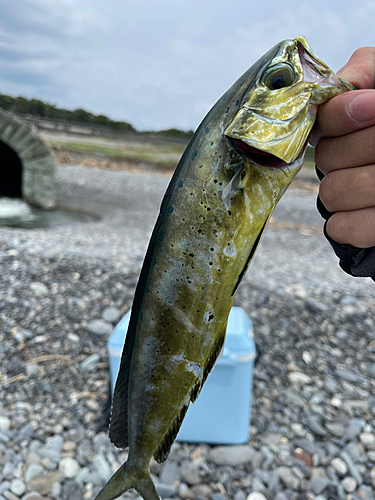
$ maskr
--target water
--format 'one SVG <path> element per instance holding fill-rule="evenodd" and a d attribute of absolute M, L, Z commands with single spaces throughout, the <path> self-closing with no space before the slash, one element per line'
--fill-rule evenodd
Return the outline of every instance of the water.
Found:
<path fill-rule="evenodd" d="M 40 208 L 32 207 L 20 199 L 14 198 L 0 197 L 0 227 L 8 227 L 28 229 L 44 228 L 42 229 L 54 228 L 67 225 L 77 224 L 94 221 L 100 219 L 96 215 L 84 213 L 62 208 L 51 210 L 45 210 Z"/>

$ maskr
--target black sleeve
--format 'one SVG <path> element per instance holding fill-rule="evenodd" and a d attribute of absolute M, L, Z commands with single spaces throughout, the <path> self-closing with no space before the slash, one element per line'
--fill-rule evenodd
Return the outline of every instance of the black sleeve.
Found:
<path fill-rule="evenodd" d="M 324 235 L 331 245 L 335 253 L 339 259 L 339 263 L 341 268 L 350 275 L 357 277 L 371 277 L 375 282 L 375 247 L 372 247 L 364 249 L 354 247 L 348 244 L 338 244 L 327 235 L 326 228 L 327 220 L 334 214 L 326 209 L 318 195 L 317 200 L 317 208 L 320 214 L 326 221 L 324 225 Z M 323 179 L 324 175 L 315 167 L 319 180 Z"/>

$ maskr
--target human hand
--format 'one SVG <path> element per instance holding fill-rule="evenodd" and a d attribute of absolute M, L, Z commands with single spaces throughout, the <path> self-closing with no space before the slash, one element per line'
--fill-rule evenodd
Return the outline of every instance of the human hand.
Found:
<path fill-rule="evenodd" d="M 358 248 L 366 248 L 375 246 L 375 83 L 375 47 L 357 49 L 338 75 L 354 84 L 359 90 L 348 92 L 335 97 L 319 107 L 316 123 L 312 137 L 315 148 L 315 161 L 318 168 L 325 176 L 320 185 L 319 196 L 326 209 L 330 212 L 335 212 L 327 221 L 326 232 L 331 239 L 340 244 L 349 244 Z"/>

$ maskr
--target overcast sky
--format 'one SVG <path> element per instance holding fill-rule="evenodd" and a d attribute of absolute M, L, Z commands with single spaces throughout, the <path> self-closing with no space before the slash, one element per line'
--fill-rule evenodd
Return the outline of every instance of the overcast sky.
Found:
<path fill-rule="evenodd" d="M 308 3 L 288 1 L 216 0 L 0 0 L 0 93 L 40 98 L 61 107 L 71 109 L 82 107 L 94 113 L 102 113 L 116 119 L 128 121 L 139 130 L 170 128 L 195 129 L 208 110 L 233 82 L 266 51 L 281 40 L 304 34 L 318 56 L 334 70 L 339 69 L 357 47 L 375 44 L 375 1 L 355 0 L 315 0 Z"/>

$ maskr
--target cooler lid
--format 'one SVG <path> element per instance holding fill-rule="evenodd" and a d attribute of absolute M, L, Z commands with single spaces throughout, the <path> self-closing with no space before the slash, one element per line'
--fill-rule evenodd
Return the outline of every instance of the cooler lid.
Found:
<path fill-rule="evenodd" d="M 255 350 L 255 347 L 253 337 L 253 328 L 251 320 L 245 311 L 239 307 L 232 307 L 228 319 L 226 337 L 223 355 L 224 357 L 231 353 L 249 353 Z"/>

